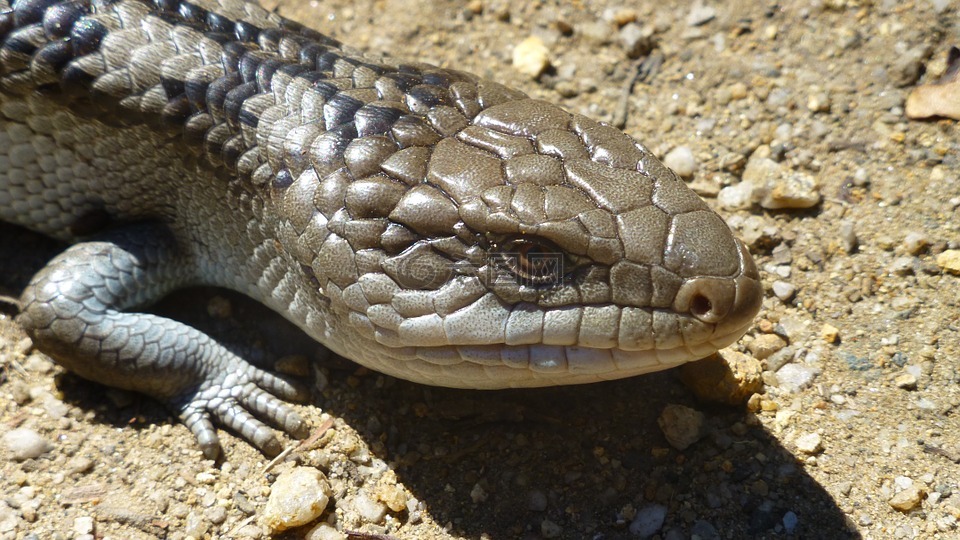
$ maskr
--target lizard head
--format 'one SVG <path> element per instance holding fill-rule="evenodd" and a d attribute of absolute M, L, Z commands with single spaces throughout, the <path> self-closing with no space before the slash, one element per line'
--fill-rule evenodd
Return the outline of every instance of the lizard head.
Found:
<path fill-rule="evenodd" d="M 492 388 L 570 384 L 626 377 L 667 368 L 708 355 L 740 338 L 751 324 L 763 300 L 758 272 L 745 246 L 735 238 L 723 220 L 642 145 L 620 131 L 539 101 L 516 97 L 487 107 L 443 137 L 444 122 L 411 115 L 395 119 L 393 126 L 422 123 L 438 134 L 422 144 L 403 144 L 403 132 L 382 137 L 388 156 L 366 171 L 337 178 L 347 167 L 324 176 L 315 192 L 322 223 L 321 247 L 300 260 L 329 306 L 322 331 L 303 325 L 335 351 L 374 369 L 414 381 L 453 387 Z"/>

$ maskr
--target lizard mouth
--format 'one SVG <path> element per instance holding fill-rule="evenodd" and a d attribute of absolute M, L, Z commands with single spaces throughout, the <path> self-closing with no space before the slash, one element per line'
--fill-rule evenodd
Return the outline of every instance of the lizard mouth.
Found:
<path fill-rule="evenodd" d="M 485 345 L 438 347 L 416 347 L 414 354 L 417 361 L 406 361 L 405 365 L 418 374 L 417 378 L 434 385 L 483 389 L 535 387 L 588 383 L 626 378 L 667 369 L 705 357 L 735 342 L 748 328 L 749 324 L 737 331 L 698 343 L 667 348 L 632 350 L 617 348 L 602 349 L 580 346 L 563 346 L 538 344 L 524 345 Z M 410 375 L 400 375 L 409 379 Z"/>
<path fill-rule="evenodd" d="M 735 277 L 696 277 L 686 279 L 668 307 L 641 307 L 611 303 L 547 307 L 531 302 L 509 304 L 474 280 L 452 281 L 439 290 L 383 294 L 384 303 L 372 304 L 345 290 L 343 298 L 350 311 L 348 319 L 354 328 L 362 330 L 365 337 L 334 348 L 335 352 L 360 361 L 368 367 L 408 380 L 442 386 L 486 389 L 576 384 L 624 378 L 669 368 L 705 357 L 737 341 L 752 324 L 764 297 L 757 270 L 741 243 L 741 265 Z M 374 290 L 374 277 L 364 277 L 356 287 Z"/>

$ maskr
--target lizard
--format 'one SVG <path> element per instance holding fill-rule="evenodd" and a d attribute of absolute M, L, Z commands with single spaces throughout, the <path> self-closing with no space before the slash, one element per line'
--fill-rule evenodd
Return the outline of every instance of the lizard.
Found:
<path fill-rule="evenodd" d="M 84 379 L 149 395 L 175 412 L 211 459 L 221 452 L 215 423 L 234 431 L 269 456 L 282 448 L 271 424 L 299 438 L 307 427 L 289 402 L 306 398 L 305 386 L 293 377 L 260 369 L 191 326 L 141 310 L 175 289 L 200 284 L 236 289 L 282 314 L 331 351 L 376 371 L 420 383 L 460 388 L 493 389 L 588 383 L 634 376 L 697 360 L 735 342 L 748 330 L 764 299 L 759 273 L 747 249 L 716 213 L 643 145 L 620 130 L 470 73 L 366 54 L 244 0 L 0 0 L 0 219 L 72 244 L 35 275 L 22 293 L 18 321 L 39 350 Z"/>

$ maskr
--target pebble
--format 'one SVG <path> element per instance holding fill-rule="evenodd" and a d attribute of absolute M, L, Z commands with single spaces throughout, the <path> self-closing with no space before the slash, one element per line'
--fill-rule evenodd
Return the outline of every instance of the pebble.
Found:
<path fill-rule="evenodd" d="M 816 91 L 809 94 L 807 100 L 807 108 L 812 112 L 829 112 L 831 107 L 831 103 L 829 95 L 825 92 L 821 91 Z"/>
<path fill-rule="evenodd" d="M 781 337 L 775 334 L 763 334 L 758 336 L 751 342 L 747 345 L 747 349 L 759 360 L 764 360 L 783 348 L 787 345 L 786 341 Z"/>
<path fill-rule="evenodd" d="M 814 455 L 820 453 L 823 449 L 821 437 L 818 433 L 808 433 L 797 437 L 795 443 L 798 450 L 803 453 L 810 455 Z"/>
<path fill-rule="evenodd" d="M 750 208 L 753 203 L 753 195 L 754 187 L 751 183 L 745 182 L 740 183 L 725 187 L 720 190 L 717 196 L 717 202 L 721 209 L 730 210 L 745 210 Z"/>
<path fill-rule="evenodd" d="M 782 518 L 782 522 L 784 529 L 787 534 L 794 534 L 796 528 L 799 523 L 799 519 L 796 513 L 792 511 L 787 511 Z"/>
<path fill-rule="evenodd" d="M 854 221 L 847 220 L 840 223 L 838 235 L 841 245 L 845 252 L 849 254 L 855 252 L 859 245 L 859 240 L 856 233 Z"/>
<path fill-rule="evenodd" d="M 800 364 L 787 364 L 776 372 L 779 387 L 784 390 L 791 393 L 796 393 L 810 385 L 814 379 L 819 373 L 820 369 Z"/>
<path fill-rule="evenodd" d="M 544 519 L 541 523 L 540 530 L 541 528 L 541 536 L 548 539 L 552 538 L 556 538 L 562 535 L 563 531 L 562 527 L 552 521 L 548 519 Z"/>
<path fill-rule="evenodd" d="M 757 158 L 751 157 L 744 171 L 743 181 L 753 185 L 752 200 L 765 209 L 804 209 L 813 207 L 821 202 L 821 196 L 818 184 L 813 176 L 799 171 L 791 171 L 771 159 L 763 157 Z"/>
<path fill-rule="evenodd" d="M 328 504 L 331 491 L 329 483 L 324 475 L 318 469 L 307 467 L 296 467 L 279 475 L 272 486 L 269 498 L 260 518 L 261 523 L 275 533 L 312 522 L 322 514 Z"/>
<path fill-rule="evenodd" d="M 892 261 L 889 268 L 890 272 L 899 276 L 908 276 L 916 273 L 915 270 L 918 262 L 916 258 L 911 256 L 901 256 Z"/>
<path fill-rule="evenodd" d="M 775 372 L 793 360 L 796 352 L 795 348 L 791 346 L 787 346 L 768 357 L 765 362 L 766 364 L 766 369 Z"/>
<path fill-rule="evenodd" d="M 609 43 L 613 35 L 610 25 L 602 21 L 595 20 L 580 24 L 577 28 L 579 34 L 584 37 L 587 41 L 599 46 Z"/>
<path fill-rule="evenodd" d="M 703 0 L 697 0 L 691 7 L 686 19 L 688 26 L 695 27 L 703 25 L 709 22 L 715 18 L 717 14 L 716 8 L 704 4 Z"/>
<path fill-rule="evenodd" d="M 928 247 L 930 243 L 929 239 L 925 233 L 916 231 L 914 231 L 907 234 L 904 239 L 903 242 L 904 247 L 907 252 L 912 255 L 919 255 Z"/>
<path fill-rule="evenodd" d="M 796 287 L 792 284 L 788 282 L 780 280 L 776 280 L 772 285 L 772 289 L 775 295 L 783 302 L 789 302 L 794 296 L 796 292 Z"/>
<path fill-rule="evenodd" d="M 890 498 L 888 502 L 890 506 L 899 511 L 904 512 L 909 512 L 920 505 L 925 494 L 924 490 L 916 485 L 912 485 L 900 491 Z"/>
<path fill-rule="evenodd" d="M 826 322 L 821 328 L 820 336 L 823 341 L 829 344 L 834 344 L 838 342 L 840 338 L 840 334 L 838 328 Z"/>
<path fill-rule="evenodd" d="M 960 250 L 954 249 L 947 250 L 938 255 L 936 261 L 937 266 L 942 270 L 955 275 L 960 275 Z"/>
<path fill-rule="evenodd" d="M 348 536 L 341 532 L 331 525 L 327 523 L 321 523 L 308 531 L 304 536 L 304 540 L 347 540 Z"/>
<path fill-rule="evenodd" d="M 364 521 L 377 524 L 383 521 L 387 512 L 387 507 L 379 501 L 375 500 L 362 491 L 355 497 L 351 501 L 353 509 L 361 516 Z"/>
<path fill-rule="evenodd" d="M 699 399 L 708 402 L 735 405 L 740 405 L 752 395 L 761 391 L 763 387 L 762 366 L 757 359 L 745 354 L 728 349 L 723 349 L 717 353 L 699 361 L 683 364 L 679 370 L 681 380 Z"/>
<path fill-rule="evenodd" d="M 926 59 L 930 56 L 930 45 L 923 44 L 915 47 L 903 53 L 898 54 L 888 72 L 891 82 L 898 87 L 906 87 L 912 85 L 918 81 L 922 75 Z"/>
<path fill-rule="evenodd" d="M 13 460 L 20 461 L 36 458 L 52 450 L 54 446 L 42 436 L 34 430 L 27 428 L 18 428 L 10 431 L 3 435 L 3 442 L 9 451 Z"/>
<path fill-rule="evenodd" d="M 774 223 L 769 222 L 761 216 L 750 216 L 740 223 L 738 229 L 742 238 L 751 248 L 758 249 L 768 249 L 773 246 L 782 245 L 782 236 L 778 226 Z"/>
<path fill-rule="evenodd" d="M 899 388 L 906 390 L 916 390 L 917 386 L 917 377 L 910 373 L 902 373 L 894 378 L 894 384 Z"/>
<path fill-rule="evenodd" d="M 528 509 L 537 512 L 542 512 L 546 510 L 548 503 L 546 495 L 541 490 L 533 490 L 528 493 Z"/>
<path fill-rule="evenodd" d="M 643 27 L 633 22 L 630 22 L 621 28 L 618 35 L 620 42 L 629 58 L 636 59 L 648 53 L 652 44 L 653 26 Z"/>
<path fill-rule="evenodd" d="M 677 450 L 683 451 L 702 437 L 705 420 L 705 415 L 697 410 L 678 404 L 666 405 L 658 418 L 658 424 L 669 444 Z"/>
<path fill-rule="evenodd" d="M 629 528 L 630 533 L 641 538 L 649 538 L 658 532 L 663 526 L 667 513 L 667 507 L 659 504 L 653 504 L 640 509 L 630 523 Z"/>
<path fill-rule="evenodd" d="M 89 516 L 81 516 L 74 519 L 73 528 L 74 532 L 79 535 L 94 534 L 95 524 L 93 517 Z"/>
<path fill-rule="evenodd" d="M 816 181 L 808 174 L 790 170 L 770 157 L 774 153 L 770 146 L 763 145 L 754 150 L 748 159 L 742 175 L 742 181 L 753 185 L 754 189 L 753 197 L 755 202 L 766 204 L 765 208 L 807 208 L 815 205 L 821 200 Z"/>
<path fill-rule="evenodd" d="M 512 58 L 513 66 L 517 71 L 534 79 L 538 77 L 550 66 L 549 51 L 540 37 L 536 36 L 530 36 L 524 40 L 514 48 Z"/>
<path fill-rule="evenodd" d="M 705 520 L 697 520 L 691 528 L 691 537 L 701 540 L 721 540 L 721 536 L 718 530 L 709 522 Z"/>
<path fill-rule="evenodd" d="M 663 160 L 664 164 L 675 172 L 682 178 L 689 179 L 693 177 L 697 166 L 697 162 L 691 149 L 686 146 L 678 146 L 667 153 Z"/>

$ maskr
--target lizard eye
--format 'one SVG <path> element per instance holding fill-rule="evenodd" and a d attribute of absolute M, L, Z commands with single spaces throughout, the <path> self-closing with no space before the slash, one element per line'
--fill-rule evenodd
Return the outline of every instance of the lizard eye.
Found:
<path fill-rule="evenodd" d="M 567 259 L 563 252 L 551 244 L 541 240 L 532 240 L 524 239 L 513 241 L 507 244 L 500 255 L 504 265 L 518 280 L 519 284 L 539 286 L 559 284 L 567 272 Z"/>

